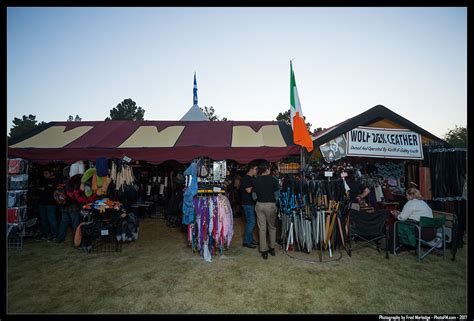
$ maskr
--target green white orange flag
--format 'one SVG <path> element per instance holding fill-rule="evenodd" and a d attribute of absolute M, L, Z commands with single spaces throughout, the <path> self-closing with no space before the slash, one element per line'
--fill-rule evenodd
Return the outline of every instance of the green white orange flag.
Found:
<path fill-rule="evenodd" d="M 302 112 L 301 108 L 294 74 L 292 66 L 292 62 L 290 60 L 290 114 L 291 124 L 293 129 L 293 133 L 294 143 L 298 145 L 303 146 L 310 152 L 313 150 L 313 143 L 310 135 L 305 123 Z"/>

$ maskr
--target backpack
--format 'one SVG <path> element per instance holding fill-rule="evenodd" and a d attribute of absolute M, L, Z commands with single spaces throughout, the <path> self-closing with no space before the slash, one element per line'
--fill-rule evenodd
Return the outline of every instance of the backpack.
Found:
<path fill-rule="evenodd" d="M 53 197 L 55 200 L 57 205 L 65 205 L 67 200 L 65 184 L 59 184 L 53 193 Z"/>

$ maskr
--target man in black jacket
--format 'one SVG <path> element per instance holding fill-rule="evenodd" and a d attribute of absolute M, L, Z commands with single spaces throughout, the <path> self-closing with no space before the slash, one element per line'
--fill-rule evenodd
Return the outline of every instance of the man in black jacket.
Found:
<path fill-rule="evenodd" d="M 259 232 L 260 251 L 263 259 L 267 259 L 269 254 L 275 257 L 276 231 L 276 223 L 277 211 L 276 202 L 278 198 L 279 188 L 279 183 L 271 174 L 270 164 L 265 162 L 259 166 L 260 168 L 260 175 L 254 182 L 252 192 L 256 201 L 255 209 L 257 217 L 257 221 Z M 269 244 L 267 241 L 267 230 L 268 228 L 269 240 Z"/>
<path fill-rule="evenodd" d="M 39 201 L 39 208 L 41 223 L 41 240 L 48 240 L 48 233 L 51 232 L 51 236 L 50 241 L 56 241 L 57 233 L 56 204 L 55 200 L 53 196 L 57 183 L 57 182 L 51 170 L 45 169 L 43 172 L 43 177 L 40 183 L 39 192 L 40 190 Z"/>
<path fill-rule="evenodd" d="M 246 221 L 243 244 L 244 247 L 252 248 L 256 248 L 259 243 L 253 239 L 253 231 L 256 223 L 255 208 L 255 203 L 252 197 L 252 188 L 253 182 L 257 173 L 258 166 L 254 163 L 248 165 L 248 170 L 246 174 L 242 179 L 240 184 L 241 204 L 245 214 Z"/>

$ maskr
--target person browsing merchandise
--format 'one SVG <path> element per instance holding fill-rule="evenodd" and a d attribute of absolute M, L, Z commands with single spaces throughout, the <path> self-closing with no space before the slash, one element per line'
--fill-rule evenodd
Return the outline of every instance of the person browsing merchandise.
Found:
<path fill-rule="evenodd" d="M 278 181 L 274 177 L 270 175 L 271 171 L 269 163 L 265 162 L 259 166 L 260 174 L 255 180 L 253 186 L 253 196 L 256 201 L 255 209 L 257 217 L 257 223 L 259 231 L 259 239 L 260 245 L 259 249 L 263 259 L 267 259 L 269 254 L 275 257 L 276 229 L 276 216 L 277 212 L 276 201 L 278 197 L 279 187 Z M 267 229 L 269 236 L 269 242 L 267 242 Z"/>
<path fill-rule="evenodd" d="M 48 169 L 43 169 L 43 176 L 40 181 L 39 194 L 39 209 L 41 224 L 41 240 L 47 240 L 48 234 L 50 231 L 51 235 L 50 241 L 56 241 L 58 234 L 58 230 L 56 214 L 56 202 L 53 195 L 57 185 L 57 181 L 52 171 Z"/>
<path fill-rule="evenodd" d="M 70 198 L 67 198 L 66 203 L 58 206 L 61 214 L 61 218 L 59 226 L 59 232 L 57 240 L 57 243 L 61 243 L 65 241 L 66 236 L 68 227 L 71 226 L 72 230 L 73 237 L 80 222 L 80 212 L 81 208 L 79 204 L 74 200 Z M 70 167 L 68 166 L 63 169 L 63 174 L 62 183 L 66 185 L 68 184 Z"/>
<path fill-rule="evenodd" d="M 241 204 L 244 211 L 246 222 L 245 226 L 243 242 L 243 246 L 249 248 L 255 248 L 260 243 L 253 239 L 253 231 L 255 227 L 256 222 L 255 209 L 255 203 L 252 197 L 252 188 L 253 182 L 257 173 L 258 165 L 254 163 L 250 163 L 247 172 L 245 176 L 241 179 L 239 188 L 241 197 Z"/>

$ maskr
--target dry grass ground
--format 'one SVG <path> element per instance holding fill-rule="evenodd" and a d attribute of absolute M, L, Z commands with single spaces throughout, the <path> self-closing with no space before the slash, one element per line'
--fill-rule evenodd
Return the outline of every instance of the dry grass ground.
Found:
<path fill-rule="evenodd" d="M 202 313 L 263 313 L 356 314 L 363 313 L 386 314 L 390 313 L 403 314 L 467 314 L 467 244 L 457 252 L 456 261 L 431 254 L 418 264 L 413 252 L 403 252 L 386 260 L 383 254 L 369 248 L 354 251 L 351 258 L 344 251 L 340 260 L 324 263 L 311 263 L 291 258 L 278 249 L 276 256 L 264 261 L 256 250 L 241 247 L 243 219 L 237 218 L 235 222 L 234 238 L 230 248 L 220 257 L 216 256 L 210 264 L 197 254 L 192 254 L 184 233 L 179 229 L 168 228 L 162 219 L 143 219 L 140 224 L 139 240 L 124 246 L 121 253 L 87 253 L 74 249 L 71 244 L 61 244 L 27 241 L 22 251 L 10 250 L 8 256 L 7 313 L 87 313 L 109 314 Z M 294 257 L 318 261 L 316 251 L 309 254 L 291 252 Z M 339 257 L 338 251 L 333 258 Z"/>

